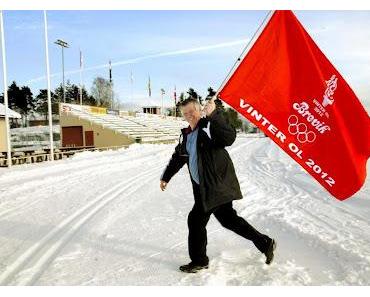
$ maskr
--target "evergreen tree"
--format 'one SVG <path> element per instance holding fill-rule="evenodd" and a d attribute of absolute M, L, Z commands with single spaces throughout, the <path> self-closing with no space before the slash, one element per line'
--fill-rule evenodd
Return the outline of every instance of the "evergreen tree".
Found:
<path fill-rule="evenodd" d="M 196 91 L 192 88 L 188 88 L 190 89 L 187 91 L 188 96 L 187 99 L 191 98 L 196 99 L 198 99 L 198 95 Z"/>
<path fill-rule="evenodd" d="M 54 91 L 54 93 L 56 97 L 57 102 L 62 103 L 63 103 L 63 86 L 61 83 Z"/>
<path fill-rule="evenodd" d="M 20 100 L 21 94 L 21 90 L 17 85 L 15 81 L 13 81 L 11 85 L 8 88 L 8 104 L 9 108 L 15 110 L 20 111 L 20 109 L 16 107 L 17 105 L 17 101 Z"/>
<path fill-rule="evenodd" d="M 185 95 L 182 91 L 179 97 L 179 102 L 176 104 L 182 103 L 185 99 Z"/>
<path fill-rule="evenodd" d="M 35 110 L 36 112 L 45 116 L 45 120 L 48 120 L 48 100 L 47 89 L 40 89 L 39 93 L 36 97 L 36 105 Z M 51 92 L 51 94 L 52 114 L 58 114 L 59 112 L 58 105 L 58 98 L 55 93 Z"/>
<path fill-rule="evenodd" d="M 88 95 L 86 91 L 86 96 L 83 95 L 83 105 L 97 106 L 97 102 L 95 98 L 93 97 L 95 96 L 89 95 Z M 84 95 L 84 92 L 83 93 Z"/>
<path fill-rule="evenodd" d="M 66 102 L 73 104 L 79 104 L 80 102 L 80 91 L 78 86 L 74 84 L 70 84 L 70 82 L 68 82 L 66 88 Z"/>
<path fill-rule="evenodd" d="M 210 87 L 207 89 L 208 93 L 206 99 L 207 101 L 212 99 L 215 96 L 216 92 L 212 87 Z M 218 98 L 214 100 L 217 109 L 220 109 L 224 111 L 225 110 L 225 106 L 224 108 L 222 101 Z"/>
<path fill-rule="evenodd" d="M 176 115 L 177 117 L 181 117 L 181 115 L 182 117 L 181 112 L 179 108 L 180 104 L 185 100 L 185 94 L 182 92 L 181 91 L 178 102 L 176 104 Z"/>
<path fill-rule="evenodd" d="M 82 103 L 83 105 L 86 104 L 85 102 L 89 101 L 89 95 L 84 87 L 82 87 Z M 79 92 L 78 98 L 78 102 L 80 102 L 80 94 Z M 79 91 L 80 93 L 80 90 Z M 95 103 L 94 104 L 95 106 Z"/>
<path fill-rule="evenodd" d="M 213 98 L 213 97 L 216 93 L 212 87 L 210 87 L 207 89 L 208 93 L 206 97 L 207 102 L 208 101 Z"/>
<path fill-rule="evenodd" d="M 66 103 L 76 104 L 80 104 L 80 89 L 78 85 L 72 84 L 68 81 L 67 80 L 66 89 Z M 87 90 L 83 87 L 82 90 L 82 104 L 85 105 L 97 106 L 97 103 L 94 97 L 88 94 Z M 56 102 L 63 102 L 63 87 L 61 83 L 54 91 L 55 97 Z"/>
<path fill-rule="evenodd" d="M 34 110 L 35 108 L 36 103 L 33 97 L 33 95 L 29 87 L 25 86 L 24 85 L 21 89 L 20 96 L 17 101 L 16 105 L 20 108 L 21 112 L 25 117 L 25 120 L 27 124 L 27 119 L 29 112 Z"/>
<path fill-rule="evenodd" d="M 227 123 L 232 126 L 237 130 L 242 128 L 242 122 L 240 118 L 239 120 L 238 112 L 231 108 L 227 108 L 224 112 L 224 116 Z"/>
<path fill-rule="evenodd" d="M 32 92 L 31 91 L 29 87 L 25 86 L 21 87 L 17 86 L 16 82 L 14 80 L 10 86 L 9 85 L 8 92 L 8 98 L 9 108 L 16 111 L 20 113 L 24 116 L 26 123 L 27 121 L 27 117 L 29 112 L 35 108 L 35 103 Z"/>
<path fill-rule="evenodd" d="M 188 96 L 187 99 L 192 98 L 198 100 L 201 105 L 203 104 L 203 100 L 201 96 L 199 95 L 198 94 L 193 88 L 189 88 L 189 90 L 187 92 Z"/>
<path fill-rule="evenodd" d="M 88 94 L 88 93 L 84 87 L 82 87 L 82 105 L 89 105 L 96 106 L 96 102 L 94 98 Z M 74 93 L 78 93 L 74 95 L 76 96 L 77 94 L 77 100 L 75 104 L 80 104 L 80 89 L 77 85 L 77 91 L 75 88 Z"/>
<path fill-rule="evenodd" d="M 220 109 L 224 111 L 225 111 L 225 108 L 222 101 L 218 98 L 214 100 L 215 104 L 216 104 L 216 108 Z"/>

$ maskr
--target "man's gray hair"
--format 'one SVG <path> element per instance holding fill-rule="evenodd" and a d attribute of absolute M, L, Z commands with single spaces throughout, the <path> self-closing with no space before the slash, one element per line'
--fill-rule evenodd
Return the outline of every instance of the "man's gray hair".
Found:
<path fill-rule="evenodd" d="M 183 107 L 191 103 L 193 103 L 197 110 L 200 111 L 201 107 L 201 106 L 198 100 L 193 98 L 189 98 L 181 102 L 179 106 L 181 111 Z"/>

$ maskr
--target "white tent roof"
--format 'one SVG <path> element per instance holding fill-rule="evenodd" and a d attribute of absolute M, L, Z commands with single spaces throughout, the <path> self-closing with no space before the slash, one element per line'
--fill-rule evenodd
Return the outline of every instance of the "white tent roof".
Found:
<path fill-rule="evenodd" d="M 21 118 L 21 115 L 18 113 L 8 108 L 8 114 L 9 118 Z M 5 117 L 5 105 L 1 103 L 0 104 L 0 117 Z"/>

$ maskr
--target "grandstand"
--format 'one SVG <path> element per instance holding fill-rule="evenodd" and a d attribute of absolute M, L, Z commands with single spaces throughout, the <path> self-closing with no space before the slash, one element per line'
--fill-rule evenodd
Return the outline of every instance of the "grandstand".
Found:
<path fill-rule="evenodd" d="M 108 110 L 109 109 L 90 106 L 83 106 L 64 103 L 60 105 L 60 125 L 53 125 L 54 155 L 55 160 L 67 158 L 78 152 L 89 150 L 97 150 L 116 149 L 122 147 L 126 147 L 133 143 L 170 143 L 178 140 L 180 133 L 180 129 L 187 126 L 186 122 L 179 118 L 169 117 L 164 117 L 159 115 L 142 113 L 131 114 L 127 112 Z M 12 150 L 11 155 L 13 165 L 45 161 L 50 159 L 49 126 L 37 126 L 31 127 L 10 129 Z M 5 146 L 5 124 L 3 118 L 0 116 L 0 167 L 7 166 L 7 154 Z"/>
<path fill-rule="evenodd" d="M 31 126 L 33 127 L 16 128 L 10 129 L 12 151 L 22 151 L 29 150 L 27 151 L 36 150 L 41 150 L 50 147 L 49 130 L 49 126 Z M 60 148 L 60 125 L 53 125 L 53 132 L 54 148 Z"/>
<path fill-rule="evenodd" d="M 109 110 L 102 108 L 60 103 L 60 121 L 62 145 L 64 147 L 72 146 L 77 147 L 91 146 L 96 147 L 101 147 L 127 145 L 133 143 L 167 143 L 176 141 L 180 133 L 180 129 L 187 126 L 186 122 L 179 118 L 169 117 L 165 117 L 158 115 L 142 113 L 138 113 L 134 115 L 121 114 L 117 111 Z"/>

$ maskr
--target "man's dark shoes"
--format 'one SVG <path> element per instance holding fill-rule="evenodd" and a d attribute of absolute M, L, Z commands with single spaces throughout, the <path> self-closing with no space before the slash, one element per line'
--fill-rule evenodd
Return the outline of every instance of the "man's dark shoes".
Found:
<path fill-rule="evenodd" d="M 276 241 L 273 239 L 271 239 L 268 247 L 265 253 L 266 259 L 265 263 L 269 265 L 273 261 L 274 255 L 274 251 L 276 248 Z"/>
<path fill-rule="evenodd" d="M 204 269 L 208 269 L 208 263 L 206 264 L 199 264 L 192 262 L 188 263 L 190 264 L 183 265 L 178 268 L 183 272 L 190 273 L 195 273 L 199 271 L 200 270 Z"/>

